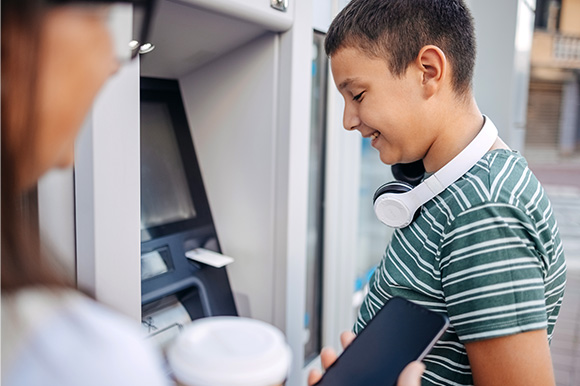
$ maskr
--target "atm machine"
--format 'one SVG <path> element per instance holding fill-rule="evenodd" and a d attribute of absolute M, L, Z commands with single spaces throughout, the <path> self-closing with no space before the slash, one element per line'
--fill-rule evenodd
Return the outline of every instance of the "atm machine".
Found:
<path fill-rule="evenodd" d="M 91 291 L 95 298 L 134 319 L 144 321 L 143 328 L 150 338 L 166 344 L 188 320 L 210 315 L 235 314 L 264 321 L 283 330 L 295 356 L 287 385 L 303 385 L 305 288 L 308 194 L 308 164 L 311 62 L 312 51 L 311 1 L 217 0 L 159 0 L 148 37 L 156 49 L 125 65 L 106 86 L 92 112 L 78 146 L 75 185 L 77 252 L 82 258 L 76 263 L 78 282 Z M 236 262 L 223 268 L 189 260 L 185 253 L 201 248 L 235 257 Z M 147 123 L 168 127 L 166 134 L 140 140 L 139 113 L 145 132 Z M 173 157 L 157 159 L 156 149 L 163 148 Z M 140 110 L 140 82 L 143 87 L 143 104 Z M 150 81 L 141 77 L 173 80 Z M 289 5 L 281 11 L 277 3 Z"/>
<path fill-rule="evenodd" d="M 237 314 L 236 308 L 224 262 L 229 259 L 219 254 L 220 247 L 204 186 L 182 100 L 178 82 L 174 80 L 147 78 L 141 78 L 140 121 L 141 183 L 141 258 L 142 324 L 147 336 L 155 341 L 162 350 L 179 332 L 184 324 L 201 317 Z"/>

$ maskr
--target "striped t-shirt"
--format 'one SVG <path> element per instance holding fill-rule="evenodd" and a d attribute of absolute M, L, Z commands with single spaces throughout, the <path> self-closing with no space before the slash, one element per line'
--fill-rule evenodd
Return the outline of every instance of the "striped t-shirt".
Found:
<path fill-rule="evenodd" d="M 423 378 L 423 385 L 472 385 L 473 381 L 464 343 L 546 328 L 550 341 L 565 289 L 566 268 L 558 227 L 546 194 L 538 181 L 528 168 L 525 159 L 515 152 L 504 150 L 494 150 L 489 152 L 468 172 L 439 195 L 424 205 L 418 218 L 409 226 L 395 232 L 383 258 L 369 284 L 369 292 L 362 305 L 354 331 L 358 334 L 388 299 L 394 296 L 401 296 L 449 316 L 452 325 L 425 359 L 426 369 Z"/>

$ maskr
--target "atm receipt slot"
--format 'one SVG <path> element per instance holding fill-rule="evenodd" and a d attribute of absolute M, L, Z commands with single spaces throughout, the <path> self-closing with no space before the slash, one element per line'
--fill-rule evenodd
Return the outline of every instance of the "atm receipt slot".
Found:
<path fill-rule="evenodd" d="M 196 248 L 185 253 L 186 257 L 191 260 L 215 267 L 220 268 L 225 266 L 233 262 L 234 260 L 233 258 L 213 251 L 202 248 Z"/>

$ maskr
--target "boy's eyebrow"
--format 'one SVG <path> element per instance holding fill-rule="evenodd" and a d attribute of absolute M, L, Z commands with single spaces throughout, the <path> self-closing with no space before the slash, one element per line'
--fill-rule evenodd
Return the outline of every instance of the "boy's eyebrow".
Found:
<path fill-rule="evenodd" d="M 339 84 L 338 89 L 341 90 L 347 87 L 351 84 L 356 80 L 359 78 L 348 78 Z"/>

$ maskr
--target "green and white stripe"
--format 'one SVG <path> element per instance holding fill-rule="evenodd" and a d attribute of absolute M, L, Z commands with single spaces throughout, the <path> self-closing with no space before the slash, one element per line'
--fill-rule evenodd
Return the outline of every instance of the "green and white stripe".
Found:
<path fill-rule="evenodd" d="M 525 160 L 517 153 L 504 150 L 495 150 L 488 153 L 466 174 L 423 207 L 420 216 L 409 227 L 395 231 L 383 258 L 370 282 L 369 292 L 362 305 L 354 330 L 357 334 L 383 305 L 393 296 L 402 296 L 438 312 L 447 314 L 451 321 L 451 326 L 425 360 L 427 367 L 423 379 L 423 385 L 471 385 L 473 382 L 464 343 L 546 328 L 551 341 L 565 286 L 566 270 L 562 245 L 549 200 L 539 182 L 528 168 Z"/>

